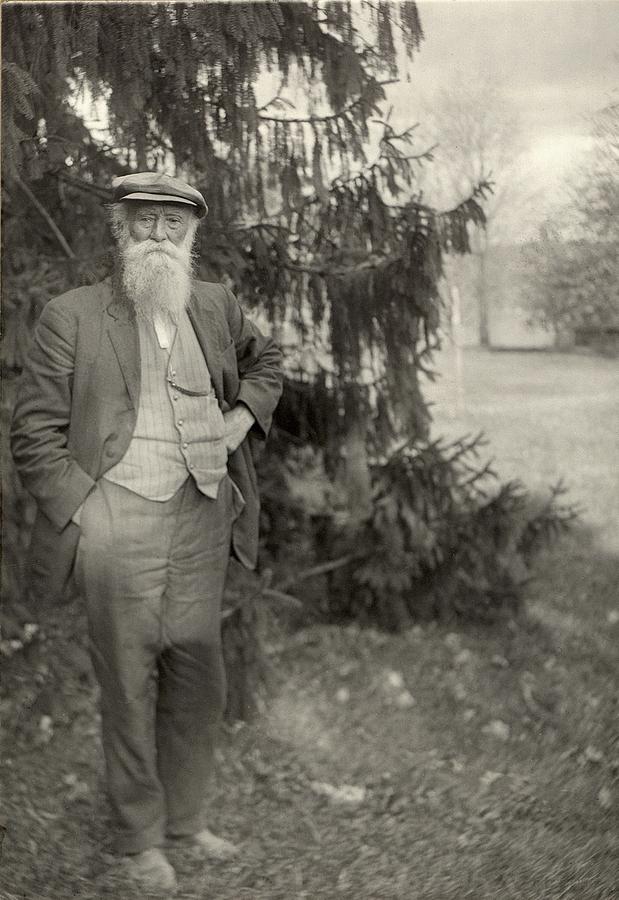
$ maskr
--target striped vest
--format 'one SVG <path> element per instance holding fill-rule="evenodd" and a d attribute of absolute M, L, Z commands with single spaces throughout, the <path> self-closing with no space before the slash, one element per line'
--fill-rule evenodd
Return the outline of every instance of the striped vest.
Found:
<path fill-rule="evenodd" d="M 134 433 L 126 454 L 104 477 L 148 499 L 163 501 L 170 498 L 191 474 L 202 494 L 213 498 L 217 496 L 219 483 L 228 470 L 223 416 L 212 388 L 209 371 L 188 315 L 183 312 L 169 347 L 161 347 L 153 323 L 138 319 L 141 363 L 141 382 L 139 408 Z"/>

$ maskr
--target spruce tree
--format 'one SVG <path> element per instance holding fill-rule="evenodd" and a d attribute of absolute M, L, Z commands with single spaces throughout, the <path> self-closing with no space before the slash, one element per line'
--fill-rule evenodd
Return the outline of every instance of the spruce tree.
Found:
<path fill-rule="evenodd" d="M 344 467 L 348 489 L 348 529 L 340 542 L 346 549 L 358 542 L 375 543 L 374 528 L 385 533 L 376 499 L 385 489 L 399 494 L 390 526 L 402 537 L 407 575 L 398 590 L 413 593 L 414 578 L 432 579 L 451 551 L 454 535 L 467 535 L 464 519 L 476 505 L 463 488 L 465 511 L 452 501 L 476 464 L 456 465 L 471 449 L 467 443 L 456 453 L 428 443 L 429 416 L 418 379 L 428 373 L 439 322 L 439 288 L 444 254 L 469 252 L 469 225 L 483 225 L 484 183 L 453 210 L 439 211 L 426 204 L 419 188 L 419 166 L 431 165 L 431 153 L 417 145 L 414 125 L 396 132 L 382 106 L 387 82 L 396 78 L 403 54 L 412 58 L 424 38 L 415 3 L 361 3 L 147 4 L 4 4 L 3 9 L 3 105 L 5 212 L 5 366 L 11 373 L 19 371 L 26 336 L 45 301 L 65 288 L 102 277 L 109 263 L 110 240 L 102 213 L 113 175 L 142 168 L 164 169 L 184 176 L 203 190 L 211 209 L 198 251 L 201 277 L 229 280 L 244 304 L 258 308 L 288 347 L 286 391 L 279 412 L 280 435 L 291 422 L 293 444 L 318 447 L 329 477 Z M 6 596 L 17 596 L 30 507 L 5 465 L 8 545 L 17 549 Z M 241 602 L 235 635 L 236 656 L 245 654 L 253 622 Z M 412 441 L 415 458 L 386 466 L 393 449 Z M 102 109 L 107 140 L 95 131 L 88 108 Z M 395 536 L 375 566 L 400 566 L 389 554 L 400 546 Z M 402 478 L 414 485 L 413 510 L 397 484 Z M 380 573 L 377 582 L 385 584 L 394 609 L 403 602 Z M 292 84 L 302 84 L 303 102 L 291 108 Z M 278 86 L 265 102 L 259 90 L 269 79 Z M 373 577 L 366 564 L 358 577 Z"/>
<path fill-rule="evenodd" d="M 442 273 L 442 253 L 468 251 L 467 223 L 484 221 L 476 194 L 451 211 L 440 213 L 426 205 L 416 188 L 416 171 L 428 155 L 414 145 L 413 127 L 398 133 L 384 120 L 375 158 L 366 158 L 372 120 L 380 118 L 385 82 L 398 76 L 398 48 L 411 57 L 424 37 L 415 3 L 366 2 L 356 10 L 351 3 L 139 4 L 4 5 L 6 183 L 22 227 L 14 231 L 31 247 L 31 224 L 23 217 L 24 201 L 30 201 L 29 215 L 49 234 L 34 241 L 69 258 L 67 278 L 88 278 L 101 269 L 93 257 L 105 242 L 95 223 L 94 206 L 105 194 L 112 172 L 158 167 L 183 173 L 203 189 L 211 210 L 200 248 L 202 274 L 229 277 L 243 302 L 261 306 L 280 335 L 287 326 L 311 352 L 320 340 L 329 364 L 300 365 L 288 384 L 308 385 L 320 407 L 321 439 L 335 459 L 343 443 L 363 460 L 366 448 L 380 454 L 396 437 L 424 433 L 428 418 L 416 379 L 433 342 L 439 318 L 437 285 Z M 111 148 L 99 146 L 69 102 L 81 88 L 104 107 L 113 139 Z M 261 109 L 255 88 L 266 71 L 279 77 L 283 95 L 291 79 L 303 81 L 308 110 L 292 112 L 279 95 Z"/>
<path fill-rule="evenodd" d="M 18 373 L 27 337 L 44 302 L 64 289 L 100 278 L 109 267 L 110 240 L 102 213 L 113 175 L 146 168 L 178 173 L 204 192 L 211 210 L 199 246 L 199 275 L 229 280 L 243 303 L 264 313 L 278 338 L 288 344 L 286 389 L 278 414 L 280 446 L 317 448 L 328 477 L 344 467 L 348 489 L 346 527 L 339 531 L 332 516 L 320 533 L 329 558 L 309 570 L 333 575 L 333 614 L 377 616 L 386 626 L 399 627 L 419 612 L 416 597 L 433 584 L 446 605 L 486 609 L 512 599 L 534 535 L 552 532 L 556 518 L 550 504 L 514 538 L 513 517 L 521 495 L 510 485 L 490 501 L 478 485 L 488 468 L 476 462 L 477 440 L 446 446 L 428 439 L 429 414 L 418 379 L 429 370 L 440 318 L 439 288 L 444 254 L 469 252 L 469 226 L 483 226 L 484 183 L 454 209 L 439 212 L 426 203 L 419 186 L 419 167 L 431 164 L 431 152 L 417 144 L 414 125 L 396 132 L 383 108 L 387 83 L 397 77 L 403 57 L 413 58 L 424 36 L 415 3 L 365 2 L 148 4 L 2 4 L 3 97 L 5 372 Z M 233 664 L 233 710 L 245 714 L 250 707 L 257 656 L 251 599 L 257 588 L 241 584 L 226 615 L 227 648 Z M 5 463 L 5 597 L 19 598 L 31 506 Z M 267 543 L 277 550 L 277 511 L 288 527 L 289 508 L 275 501 Z M 257 590 L 282 601 L 290 581 L 270 586 L 266 572 Z M 87 111 L 103 110 L 104 138 Z M 303 102 L 291 107 L 292 85 L 302 85 Z M 268 79 L 278 85 L 265 101 L 259 91 Z M 12 398 L 9 377 L 2 414 L 7 419 Z M 321 549 L 319 537 L 307 553 Z"/>

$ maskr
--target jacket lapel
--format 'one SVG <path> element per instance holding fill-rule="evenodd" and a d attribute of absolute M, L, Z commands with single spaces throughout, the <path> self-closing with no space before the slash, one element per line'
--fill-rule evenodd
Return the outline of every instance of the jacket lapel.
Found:
<path fill-rule="evenodd" d="M 139 406 L 140 378 L 140 353 L 138 329 L 135 320 L 124 303 L 114 299 L 106 309 L 112 320 L 107 329 L 128 391 L 135 408 Z M 219 400 L 223 400 L 223 387 L 221 373 L 221 324 L 216 312 L 203 302 L 198 304 L 195 292 L 192 293 L 188 307 L 188 315 L 197 337 L 207 364 L 215 393 Z"/>
<path fill-rule="evenodd" d="M 107 310 L 113 320 L 108 327 L 108 332 L 129 394 L 135 408 L 138 409 L 140 386 L 140 352 L 138 331 L 135 319 L 129 315 L 129 312 L 125 305 L 117 301 L 112 301 Z"/>
<path fill-rule="evenodd" d="M 221 327 L 219 320 L 215 312 L 204 303 L 198 303 L 194 292 L 191 297 L 187 310 L 189 318 L 196 334 L 208 367 L 214 391 L 219 401 L 223 400 L 223 388 L 221 374 L 221 362 L 220 339 L 219 334 Z"/>

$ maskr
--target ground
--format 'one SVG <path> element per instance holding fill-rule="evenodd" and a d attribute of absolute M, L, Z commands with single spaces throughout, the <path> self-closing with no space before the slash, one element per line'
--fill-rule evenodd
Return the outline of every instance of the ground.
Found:
<path fill-rule="evenodd" d="M 575 500 L 587 506 L 579 529 L 543 557 L 522 616 L 494 628 L 419 625 L 398 636 L 352 626 L 292 625 L 264 611 L 264 638 L 273 673 L 265 708 L 254 724 L 225 728 L 209 805 L 213 829 L 243 845 L 239 863 L 204 866 L 180 850 L 174 856 L 184 900 L 295 900 L 321 898 L 436 900 L 611 900 L 619 880 L 619 741 L 617 708 L 619 609 L 619 491 L 611 471 L 616 464 L 619 373 L 616 362 L 592 357 L 465 352 L 460 382 L 451 358 L 440 361 L 445 377 L 431 389 L 437 433 L 459 434 L 486 429 L 502 477 L 518 477 L 538 490 L 563 474 Z M 70 606 L 42 614 L 42 633 L 6 664 L 1 700 L 9 746 L 2 757 L 4 844 L 0 867 L 1 900 L 136 898 L 114 868 L 102 789 L 95 692 L 83 644 L 84 624 L 78 609 Z"/>

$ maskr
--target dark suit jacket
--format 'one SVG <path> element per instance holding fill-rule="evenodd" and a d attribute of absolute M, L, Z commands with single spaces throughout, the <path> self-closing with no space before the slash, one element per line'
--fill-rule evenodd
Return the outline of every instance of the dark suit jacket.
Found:
<path fill-rule="evenodd" d="M 136 423 L 140 389 L 140 356 L 137 326 L 128 306 L 114 298 L 109 279 L 94 286 L 78 288 L 50 301 L 43 309 L 19 386 L 11 430 L 13 456 L 22 481 L 37 502 L 38 510 L 32 535 L 30 555 L 31 592 L 57 598 L 65 590 L 72 568 L 80 529 L 70 519 L 101 476 L 125 455 Z M 256 419 L 250 434 L 265 438 L 282 389 L 280 350 L 244 315 L 232 293 L 221 284 L 195 282 L 189 307 L 190 318 L 205 356 L 217 398 L 224 413 L 240 401 L 247 405 Z M 259 505 L 256 476 L 248 438 L 228 459 L 228 472 L 243 494 L 245 507 L 233 526 L 232 551 L 243 564 L 253 569 L 257 558 Z"/>

